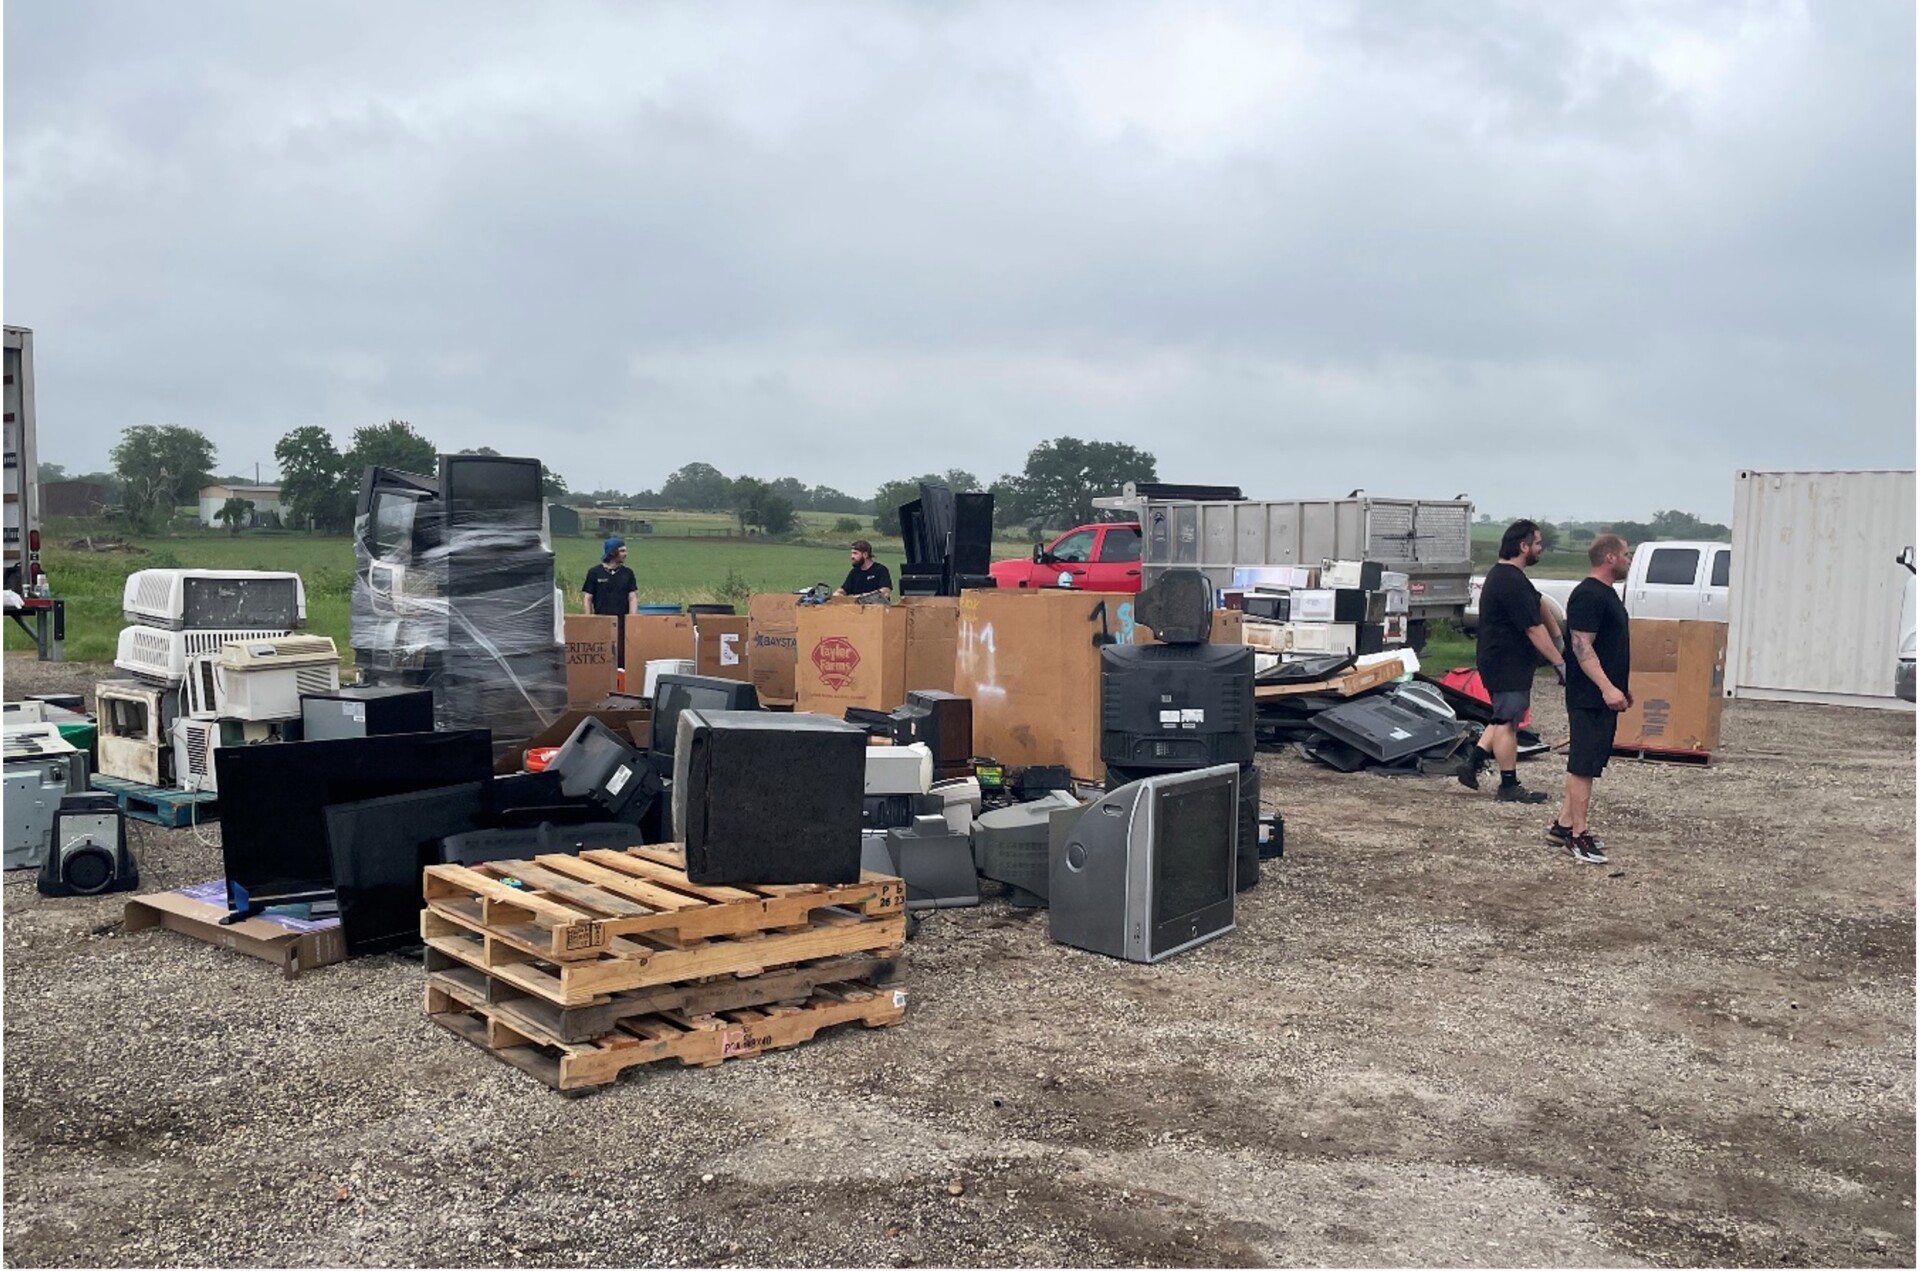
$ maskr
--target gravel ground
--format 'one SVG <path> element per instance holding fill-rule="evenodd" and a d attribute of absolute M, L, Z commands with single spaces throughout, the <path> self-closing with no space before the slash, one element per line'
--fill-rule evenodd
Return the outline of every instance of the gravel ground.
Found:
<path fill-rule="evenodd" d="M 992 903 L 931 918 L 910 948 L 908 1020 L 710 1069 L 645 1068 L 587 1099 L 563 1099 L 421 1018 L 421 965 L 393 955 L 325 968 L 288 984 L 263 964 L 168 932 L 121 933 L 119 898 L 47 901 L 19 874 L 4 885 L 5 1257 L 9 1265 L 1145 1264 L 1914 1264 L 1915 748 L 1912 715 L 1737 703 L 1727 710 L 1723 758 L 1707 770 L 1618 762 L 1601 784 L 1597 818 L 1614 864 L 1584 868 L 1541 843 L 1542 811 L 1502 807 L 1447 780 L 1334 774 L 1284 754 L 1263 757 L 1268 803 L 1287 815 L 1288 852 L 1242 900 L 1237 933 L 1156 968 L 1135 966 L 1050 945 L 1043 917 Z M 134 841 L 149 890 L 217 876 L 217 837 L 140 825 Z M 7 657 L 8 694 L 82 685 L 99 671 Z M 1541 787 L 1558 782 L 1558 763 L 1538 760 L 1523 775 Z M 1542 732 L 1558 733 L 1559 708 L 1545 703 Z"/>

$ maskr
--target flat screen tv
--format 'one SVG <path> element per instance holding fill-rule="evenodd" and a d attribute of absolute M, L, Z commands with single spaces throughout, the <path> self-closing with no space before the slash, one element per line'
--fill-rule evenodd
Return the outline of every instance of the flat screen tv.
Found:
<path fill-rule="evenodd" d="M 344 942 L 349 957 L 383 952 L 418 942 L 423 866 L 439 861 L 441 839 L 483 828 L 488 822 L 486 784 L 467 783 L 326 807 L 325 812 L 328 847 Z"/>
<path fill-rule="evenodd" d="M 491 732 L 477 729 L 216 748 L 214 758 L 221 796 L 221 833 L 229 907 L 236 915 L 253 912 L 266 905 L 330 899 L 334 891 L 325 815 L 326 807 L 470 782 L 490 782 L 493 775 Z"/>
<path fill-rule="evenodd" d="M 706 711 L 753 711 L 759 708 L 756 690 L 751 683 L 716 677 L 685 674 L 662 674 L 656 679 L 649 749 L 657 771 L 663 777 L 672 777 L 679 715 L 688 708 Z"/>
<path fill-rule="evenodd" d="M 855 882 L 860 878 L 861 820 L 868 734 L 859 726 L 824 715 L 688 709 L 679 714 L 672 796 L 672 822 L 684 846 L 687 877 L 699 884 L 829 884 Z"/>
<path fill-rule="evenodd" d="M 1219 765 L 1192 771 L 1157 775 L 1118 788 L 1086 808 L 1051 864 L 1050 935 L 1058 943 L 1135 962 L 1154 963 L 1233 930 L 1240 770 L 1237 765 Z"/>

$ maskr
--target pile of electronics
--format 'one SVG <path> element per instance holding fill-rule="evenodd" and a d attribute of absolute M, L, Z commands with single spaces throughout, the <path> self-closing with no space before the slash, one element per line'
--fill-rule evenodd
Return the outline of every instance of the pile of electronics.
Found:
<path fill-rule="evenodd" d="M 210 756 L 215 748 L 284 740 L 299 736 L 302 696 L 339 687 L 338 652 L 331 638 L 299 634 L 307 619 L 303 581 L 296 573 L 241 570 L 147 569 L 129 575 L 122 594 L 125 625 L 118 639 L 114 666 L 128 675 L 96 685 L 99 773 L 160 789 L 211 790 L 217 787 Z"/>
<path fill-rule="evenodd" d="M 923 482 L 919 484 L 919 497 L 899 507 L 905 562 L 900 573 L 900 593 L 904 596 L 957 596 L 963 589 L 990 588 L 996 585 L 990 573 L 994 516 L 994 496 L 988 492 L 955 493 L 943 483 Z"/>
<path fill-rule="evenodd" d="M 1406 645 L 1411 594 L 1409 576 L 1372 561 L 1326 561 L 1320 569 L 1302 566 L 1237 567 L 1234 571 L 1234 586 L 1221 592 L 1222 604 L 1244 612 L 1243 640 L 1262 651 L 1262 666 L 1279 664 L 1289 654 L 1313 656 L 1361 656 L 1380 653 Z"/>
<path fill-rule="evenodd" d="M 431 691 L 439 726 L 447 730 L 490 729 L 499 760 L 510 756 L 563 713 L 567 701 L 561 595 L 556 585 L 540 460 L 490 455 L 440 455 L 436 476 L 367 467 L 357 498 L 354 534 L 356 569 L 351 601 L 349 641 L 364 683 Z"/>
<path fill-rule="evenodd" d="M 138 874 L 128 847 L 124 818 L 112 796 L 89 793 L 90 753 L 74 744 L 62 730 L 87 719 L 70 707 L 40 698 L 6 704 L 0 728 L 0 746 L 4 751 L 6 829 L 4 849 L 4 869 L 36 869 L 38 890 L 50 896 L 87 895 L 131 889 L 138 885 Z"/>

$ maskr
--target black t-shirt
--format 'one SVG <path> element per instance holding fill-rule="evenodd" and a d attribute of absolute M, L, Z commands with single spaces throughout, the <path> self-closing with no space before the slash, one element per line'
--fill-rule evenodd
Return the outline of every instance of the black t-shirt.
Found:
<path fill-rule="evenodd" d="M 1594 651 L 1608 680 L 1623 692 L 1627 690 L 1631 656 L 1629 617 L 1624 603 L 1615 589 L 1589 576 L 1576 587 L 1569 597 L 1566 626 L 1570 642 L 1575 631 L 1592 634 Z M 1604 709 L 1605 705 L 1600 689 L 1579 665 L 1569 644 L 1567 663 L 1567 704 L 1570 709 Z"/>
<path fill-rule="evenodd" d="M 1480 597 L 1476 665 L 1488 692 L 1513 692 L 1529 688 L 1541 658 L 1526 635 L 1529 628 L 1542 624 L 1539 594 L 1521 568 L 1504 562 L 1494 565 L 1486 574 Z"/>
<path fill-rule="evenodd" d="M 631 569 L 624 565 L 609 567 L 604 562 L 596 564 L 590 569 L 581 590 L 591 599 L 592 613 L 600 615 L 620 615 L 628 612 L 628 598 L 637 591 L 637 582 Z"/>
<path fill-rule="evenodd" d="M 892 578 L 887 566 L 874 559 L 866 568 L 851 568 L 841 589 L 847 596 L 858 596 L 892 588 Z"/>

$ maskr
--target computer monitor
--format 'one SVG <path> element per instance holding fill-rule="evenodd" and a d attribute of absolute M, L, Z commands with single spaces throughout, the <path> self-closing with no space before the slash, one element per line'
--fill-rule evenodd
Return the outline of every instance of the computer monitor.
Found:
<path fill-rule="evenodd" d="M 1158 775 L 1115 789 L 1088 807 L 1051 863 L 1050 933 L 1055 942 L 1136 962 L 1154 963 L 1233 930 L 1240 770 L 1237 765 L 1220 765 L 1193 771 Z"/>
<path fill-rule="evenodd" d="M 1109 765 L 1185 770 L 1225 763 L 1251 763 L 1255 753 L 1254 649 L 1243 645 L 1110 645 L 1101 650 L 1101 759 Z"/>
<path fill-rule="evenodd" d="M 543 467 L 538 458 L 478 455 L 440 455 L 439 460 L 439 491 L 450 527 L 456 531 L 481 526 L 491 531 L 538 531 L 544 528 Z"/>
<path fill-rule="evenodd" d="M 1051 819 L 1059 809 L 1079 807 L 1079 801 L 1069 793 L 1055 791 L 1040 799 L 984 812 L 974 820 L 970 831 L 975 866 L 980 876 L 1008 885 L 1010 902 L 1021 907 L 1043 907 L 1049 902 L 1050 882 L 1048 849 Z"/>
<path fill-rule="evenodd" d="M 686 709 L 679 714 L 672 796 L 672 823 L 684 846 L 687 876 L 698 884 L 791 884 L 855 882 L 860 877 L 861 817 L 868 736 L 860 727 L 825 715 Z"/>
<path fill-rule="evenodd" d="M 601 808 L 605 819 L 637 824 L 661 790 L 660 777 L 640 750 L 600 720 L 591 716 L 583 720 L 548 762 L 547 773 L 558 775 L 565 796 L 590 798 Z"/>
<path fill-rule="evenodd" d="M 649 749 L 657 772 L 664 777 L 672 776 L 679 715 L 688 708 L 709 711 L 753 711 L 759 708 L 756 690 L 751 683 L 718 677 L 682 674 L 663 674 L 656 679 Z"/>

